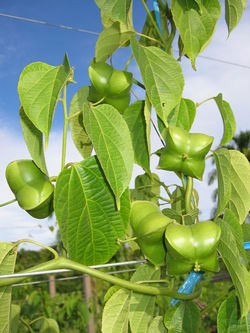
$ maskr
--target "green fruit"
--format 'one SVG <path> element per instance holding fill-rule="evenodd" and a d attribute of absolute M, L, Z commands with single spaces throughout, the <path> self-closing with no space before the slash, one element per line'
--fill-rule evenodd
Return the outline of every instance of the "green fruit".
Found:
<path fill-rule="evenodd" d="M 166 142 L 166 147 L 161 151 L 159 164 L 157 168 L 173 171 L 178 173 L 181 172 L 188 176 L 190 176 L 202 180 L 203 175 L 205 167 L 205 157 L 209 151 L 211 147 L 214 138 L 204 134 L 198 133 L 189 133 L 181 128 L 169 126 L 167 133 Z"/>
<path fill-rule="evenodd" d="M 8 164 L 6 171 L 6 177 L 8 184 L 10 188 L 14 194 L 20 207 L 27 211 L 30 215 L 36 218 L 40 219 L 48 217 L 52 213 L 53 209 L 53 196 L 54 188 L 49 179 L 36 165 L 32 160 L 17 160 Z"/>
<path fill-rule="evenodd" d="M 189 225 L 182 225 L 175 223 L 167 225 L 165 232 L 165 242 L 167 249 L 167 265 L 169 274 L 173 274 L 174 275 L 187 273 L 193 269 L 196 271 L 208 271 L 217 272 L 219 269 L 217 255 L 217 246 L 220 238 L 221 230 L 218 225 L 211 221 L 205 221 L 197 224 Z"/>
<path fill-rule="evenodd" d="M 99 101 L 103 98 L 102 103 L 110 104 L 116 108 L 119 112 L 123 112 L 128 106 L 130 102 L 130 91 L 132 84 L 132 73 L 127 72 L 114 69 L 113 67 L 105 63 L 92 63 L 89 68 L 89 75 L 92 86 L 90 88 L 89 100 L 94 103 Z"/>
<path fill-rule="evenodd" d="M 167 225 L 172 222 L 169 218 L 162 214 L 158 206 L 151 202 L 147 201 L 134 201 L 131 208 L 131 213 L 130 217 L 131 225 L 137 238 L 137 242 L 144 254 L 152 264 L 159 265 L 164 263 L 166 253 L 165 250 L 163 237 Z"/>

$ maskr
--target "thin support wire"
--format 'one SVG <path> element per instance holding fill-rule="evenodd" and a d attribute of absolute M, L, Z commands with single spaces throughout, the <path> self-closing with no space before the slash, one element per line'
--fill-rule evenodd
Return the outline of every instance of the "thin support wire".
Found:
<path fill-rule="evenodd" d="M 6 13 L 0 12 L 0 16 L 5 18 L 17 20 L 29 23 L 42 25 L 45 26 L 49 26 L 57 28 L 75 32 L 83 33 L 87 33 L 87 34 L 99 36 L 101 34 L 98 32 L 89 30 L 76 27 L 69 26 L 61 24 L 57 24 L 41 20 L 34 19 L 15 15 L 8 14 Z M 208 60 L 226 64 L 250 70 L 250 66 L 233 62 L 228 61 L 223 59 L 220 59 L 213 57 L 201 55 L 198 55 L 198 58 L 202 58 Z M 176 50 L 174 50 L 174 52 L 179 52 Z"/>
<path fill-rule="evenodd" d="M 28 277 L 44 275 L 59 274 L 70 272 L 73 270 L 63 269 L 59 269 L 57 270 L 51 270 L 36 272 L 21 273 L 17 273 L 4 275 L 0 275 L 0 279 L 12 278 L 21 277 Z M 113 263 L 98 265 L 89 266 L 90 268 L 99 269 L 104 268 L 119 267 L 129 265 L 133 265 L 142 264 L 147 262 L 147 260 L 139 260 L 137 261 L 129 261 L 123 262 Z"/>
<path fill-rule="evenodd" d="M 12 287 L 16 287 L 23 286 L 31 285 L 46 284 L 50 282 L 50 280 L 41 280 L 39 281 L 35 281 L 23 283 L 13 284 Z M 80 279 L 85 275 L 83 273 L 82 275 L 72 276 L 73 277 L 56 278 L 55 281 L 64 281 Z M 113 275 L 125 273 L 131 272 L 135 272 L 137 270 L 135 269 L 126 269 L 124 270 L 115 271 L 111 272 L 107 272 L 108 275 Z"/>

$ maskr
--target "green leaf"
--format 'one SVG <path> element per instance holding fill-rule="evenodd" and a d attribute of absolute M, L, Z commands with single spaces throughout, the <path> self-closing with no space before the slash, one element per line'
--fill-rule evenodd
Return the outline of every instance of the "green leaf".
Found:
<path fill-rule="evenodd" d="M 104 303 L 105 303 L 111 298 L 113 294 L 117 292 L 117 291 L 121 289 L 119 286 L 115 285 L 114 285 L 108 289 L 104 297 Z"/>
<path fill-rule="evenodd" d="M 146 173 L 142 175 L 138 175 L 135 180 L 135 189 L 132 190 L 132 201 L 139 200 L 145 200 L 152 201 L 158 204 L 158 198 L 160 194 L 160 181 L 158 175 L 153 173 L 151 174 L 146 174 Z"/>
<path fill-rule="evenodd" d="M 20 313 L 21 309 L 19 305 L 15 304 L 11 304 L 11 310 L 10 327 L 10 333 L 18 333 L 19 331 L 19 323 Z"/>
<path fill-rule="evenodd" d="M 88 101 L 89 89 L 88 85 L 80 88 L 73 97 L 70 105 L 69 114 L 69 122 L 71 134 L 74 143 L 76 147 L 84 159 L 90 156 L 93 148 L 91 141 L 86 131 L 84 126 L 83 119 L 84 105 L 89 103 Z"/>
<path fill-rule="evenodd" d="M 192 63 L 193 68 L 195 68 L 195 62 L 196 58 L 200 52 L 204 50 L 209 43 L 215 30 L 216 24 L 220 16 L 220 4 L 219 0 L 213 0 L 200 2 L 200 7 L 196 1 L 190 0 L 172 0 L 171 3 L 171 10 L 175 24 L 178 30 L 184 45 L 185 53 L 190 59 Z"/>
<path fill-rule="evenodd" d="M 146 123 L 144 115 L 145 103 L 144 101 L 137 101 L 128 107 L 123 114 L 123 118 L 124 118 L 127 124 L 130 131 L 133 146 L 134 150 L 134 158 L 136 163 L 142 167 L 145 171 L 150 172 L 150 159 L 147 142 Z"/>
<path fill-rule="evenodd" d="M 148 333 L 165 333 L 167 332 L 164 326 L 163 321 L 163 317 L 159 316 L 158 316 L 154 318 L 151 322 L 149 326 L 149 328 L 147 332 Z"/>
<path fill-rule="evenodd" d="M 95 55 L 96 62 L 104 62 L 120 47 L 124 46 L 128 43 L 130 38 L 131 32 L 127 31 L 122 32 L 120 23 L 119 22 L 115 22 L 109 27 L 104 29 L 100 34 L 96 44 Z"/>
<path fill-rule="evenodd" d="M 250 274 L 242 263 L 240 255 L 235 238 L 231 230 L 231 227 L 224 221 L 219 220 L 219 224 L 221 228 L 221 234 L 220 241 L 218 246 L 218 250 L 224 262 L 231 277 L 239 298 L 239 300 L 241 311 L 241 316 L 243 317 L 247 315 L 250 310 Z"/>
<path fill-rule="evenodd" d="M 16 244 L 4 242 L 0 242 L 0 275 L 11 274 L 14 272 L 15 265 L 17 253 L 17 248 Z M 10 323 L 11 301 L 11 292 L 12 288 L 9 286 L 4 287 L 0 287 L 0 333 L 10 333 Z"/>
<path fill-rule="evenodd" d="M 193 302 L 188 302 L 186 303 L 181 303 L 177 308 L 173 314 L 166 313 L 166 315 L 164 319 L 164 323 L 168 330 L 168 333 L 187 333 L 191 332 L 193 333 L 197 333 L 199 332 L 200 324 L 200 312 L 198 306 Z"/>
<path fill-rule="evenodd" d="M 231 161 L 230 154 L 228 150 L 228 149 L 223 148 L 215 151 L 213 152 L 216 165 L 216 169 L 218 184 L 218 202 L 216 216 L 219 216 L 223 211 L 228 203 L 230 199 L 231 193 Z"/>
<path fill-rule="evenodd" d="M 224 145 L 228 143 L 233 137 L 235 133 L 236 129 L 236 124 L 233 112 L 231 108 L 229 103 L 224 100 L 223 99 L 222 95 L 221 93 L 214 97 L 214 99 L 219 109 L 220 113 L 222 117 L 224 128 L 224 133 L 220 143 L 220 145 Z"/>
<path fill-rule="evenodd" d="M 191 100 L 190 99 L 182 98 L 180 102 L 170 113 L 168 117 L 168 121 L 169 125 L 170 125 L 182 128 L 188 131 L 190 131 L 191 128 L 196 114 L 196 107 L 195 103 Z"/>
<path fill-rule="evenodd" d="M 148 38 L 146 38 L 142 36 L 139 41 L 141 45 L 146 46 L 153 46 L 160 47 L 161 45 L 161 41 L 157 39 L 159 39 L 159 37 L 158 33 L 155 28 L 155 27 L 152 22 L 152 21 L 148 14 L 147 16 L 142 30 L 142 34 L 150 37 L 155 39 L 157 41 L 154 41 Z M 151 11 L 151 15 L 154 19 L 155 21 L 155 11 Z"/>
<path fill-rule="evenodd" d="M 224 212 L 223 218 L 224 219 L 222 220 L 227 222 L 231 229 L 231 231 L 234 237 L 240 254 L 244 260 L 245 261 L 245 265 L 247 265 L 248 261 L 247 255 L 243 245 L 244 241 L 243 233 L 241 225 L 240 225 L 238 220 L 234 214 L 227 208 L 226 208 Z"/>
<path fill-rule="evenodd" d="M 131 0 L 95 0 L 95 1 L 97 5 L 106 16 L 111 18 L 113 21 L 117 21 L 121 22 L 125 24 L 127 23 L 128 15 L 128 14 L 130 7 Z"/>
<path fill-rule="evenodd" d="M 56 320 L 49 318 L 43 318 L 43 322 L 40 329 L 40 333 L 60 333 L 60 330 Z"/>
<path fill-rule="evenodd" d="M 149 323 L 153 318 L 154 313 L 154 309 L 156 297 L 154 296 L 145 295 L 132 292 L 130 301 L 129 322 L 132 333 L 143 333 L 147 332 L 148 327 Z M 156 280 L 160 279 L 160 270 L 151 265 L 141 265 L 136 271 L 131 279 L 132 283 L 133 282 L 152 280 Z"/>
<path fill-rule="evenodd" d="M 148 150 L 149 156 L 151 153 L 151 104 L 147 95 L 145 97 L 144 111 L 144 115 L 146 126 L 146 137 Z"/>
<path fill-rule="evenodd" d="M 115 195 L 118 209 L 119 209 L 119 200 L 122 194 L 129 185 L 132 174 L 134 158 L 133 148 L 130 133 L 127 125 L 121 114 L 113 107 L 107 104 L 102 104 L 95 107 L 85 109 L 83 119 L 87 132 L 90 137 L 99 161 L 106 177 Z"/>
<path fill-rule="evenodd" d="M 36 165 L 41 169 L 43 173 L 48 174 L 44 154 L 43 140 L 43 136 L 41 132 L 37 129 L 29 119 L 24 112 L 23 108 L 21 107 L 19 111 L 20 121 L 25 142 L 31 156 Z"/>
<path fill-rule="evenodd" d="M 237 26 L 240 20 L 245 9 L 246 4 L 246 0 L 225 0 L 225 18 L 228 28 L 228 34 L 230 34 L 233 29 Z"/>
<path fill-rule="evenodd" d="M 125 191 L 121 198 L 121 208 L 120 212 L 116 210 L 115 200 L 113 194 L 104 177 L 100 166 L 95 156 L 93 156 L 79 163 L 74 164 L 70 169 L 66 169 L 61 172 L 57 180 L 55 192 L 55 212 L 64 246 L 68 251 L 71 258 L 84 264 L 89 265 L 98 264 L 106 262 L 114 255 L 118 248 L 117 239 L 124 238 L 129 218 L 129 209 L 130 205 L 129 198 L 129 190 Z"/>
<path fill-rule="evenodd" d="M 230 177 L 231 181 L 231 195 L 229 203 L 229 208 L 235 215 L 238 219 L 240 224 L 244 222 L 247 215 L 250 209 L 250 165 L 245 155 L 235 150 L 229 150 L 230 155 L 231 159 L 231 173 Z"/>
<path fill-rule="evenodd" d="M 140 70 L 141 75 L 146 88 L 147 93 L 150 100 L 155 109 L 157 114 L 166 125 L 167 121 L 167 117 L 176 105 L 180 102 L 184 85 L 184 80 L 180 64 L 176 61 L 174 57 L 169 55 L 162 50 L 154 46 L 148 47 L 144 47 L 140 45 L 135 36 L 131 36 L 131 48 L 137 64 Z"/>
<path fill-rule="evenodd" d="M 228 297 L 221 305 L 218 312 L 217 321 L 217 325 L 218 333 L 246 333 L 250 332 L 250 313 L 248 313 L 247 317 L 242 319 L 239 317 L 238 304 L 236 296 L 233 294 Z"/>
<path fill-rule="evenodd" d="M 52 121 L 56 106 L 62 90 L 65 85 L 72 77 L 72 71 L 69 64 L 67 54 L 61 66 L 52 66 L 45 63 L 39 62 L 32 63 L 25 67 L 20 76 L 18 84 L 18 91 L 21 103 L 25 113 L 29 119 L 39 131 L 43 133 L 45 137 L 45 147 L 47 147 Z"/>
<path fill-rule="evenodd" d="M 105 306 L 103 311 L 102 322 L 102 333 L 128 333 L 129 306 L 130 292 L 124 289 L 120 289 L 114 294 L 112 296 L 107 302 Z"/>

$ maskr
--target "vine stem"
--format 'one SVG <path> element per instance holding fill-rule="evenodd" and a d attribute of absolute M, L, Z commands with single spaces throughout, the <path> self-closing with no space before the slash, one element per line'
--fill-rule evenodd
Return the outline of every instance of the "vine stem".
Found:
<path fill-rule="evenodd" d="M 27 327 L 30 333 L 34 333 L 34 332 L 30 325 L 21 317 L 20 316 L 20 321 L 21 321 L 23 325 Z"/>
<path fill-rule="evenodd" d="M 201 311 L 201 316 L 205 315 L 208 312 L 212 309 L 213 309 L 215 305 L 221 301 L 225 299 L 224 298 L 228 296 L 230 292 L 235 288 L 233 286 L 228 289 L 230 290 L 228 290 L 221 295 L 208 305 Z"/>
<path fill-rule="evenodd" d="M 127 73 L 128 67 L 133 58 L 133 54 L 131 54 L 131 55 L 127 61 L 125 65 L 124 71 L 126 71 Z"/>
<path fill-rule="evenodd" d="M 62 170 L 64 169 L 66 153 L 66 143 L 67 137 L 68 119 L 67 111 L 66 96 L 66 84 L 63 89 L 63 96 L 62 101 L 64 113 L 64 124 L 63 135 L 62 152 L 61 169 Z"/>
<path fill-rule="evenodd" d="M 17 246 L 19 246 L 19 244 L 24 243 L 30 243 L 41 247 L 47 250 L 53 254 L 55 259 L 59 257 L 58 253 L 52 248 L 41 243 L 37 241 L 29 239 L 24 239 L 20 240 L 16 242 Z"/>
<path fill-rule="evenodd" d="M 0 207 L 3 207 L 13 203 L 17 201 L 17 199 L 15 198 L 11 200 L 3 203 L 1 205 L 0 203 Z"/>
<path fill-rule="evenodd" d="M 136 31 L 134 31 L 136 35 L 141 36 L 139 37 L 143 37 L 147 39 L 158 43 L 163 46 L 166 44 L 164 44 L 160 41 L 154 38 L 143 34 Z"/>
<path fill-rule="evenodd" d="M 147 285 L 143 285 L 135 283 L 116 277 L 81 264 L 70 260 L 63 257 L 58 257 L 60 258 L 53 259 L 47 262 L 32 267 L 19 273 L 27 273 L 43 271 L 58 269 L 67 269 L 77 271 L 82 273 L 87 274 L 95 278 L 98 278 L 109 283 L 116 285 L 122 288 L 130 290 L 138 293 L 150 295 L 163 295 L 171 297 L 182 300 L 190 300 L 196 298 L 200 295 L 201 290 L 199 290 L 190 294 L 183 294 L 166 287 L 151 286 Z M 13 277 L 15 276 L 0 280 L 0 287 L 10 285 L 24 280 L 24 277 Z"/>
<path fill-rule="evenodd" d="M 185 196 L 185 207 L 186 213 L 189 213 L 191 209 L 191 200 L 193 189 L 193 178 L 189 176 L 187 178 L 187 182 Z"/>
<path fill-rule="evenodd" d="M 213 100 L 214 98 L 215 97 L 211 97 L 209 98 L 208 98 L 200 102 L 198 102 L 196 103 L 196 107 L 198 107 L 210 100 Z"/>
<path fill-rule="evenodd" d="M 133 83 L 135 84 L 141 88 L 145 90 L 145 86 L 140 82 L 134 78 L 133 79 Z"/>
<path fill-rule="evenodd" d="M 166 43 L 156 23 L 154 19 L 151 14 L 151 13 L 144 0 L 141 0 L 144 7 L 147 12 L 148 15 L 153 25 L 157 32 L 157 33 L 159 36 L 165 47 L 166 50 L 168 46 L 167 44 L 166 46 Z"/>

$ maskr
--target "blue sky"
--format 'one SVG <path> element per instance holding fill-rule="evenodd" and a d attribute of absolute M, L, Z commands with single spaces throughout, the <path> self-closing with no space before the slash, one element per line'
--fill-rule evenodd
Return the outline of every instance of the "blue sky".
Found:
<path fill-rule="evenodd" d="M 41 61 L 58 66 L 62 61 L 65 53 L 67 51 L 71 65 L 75 67 L 75 79 L 77 82 L 77 86 L 71 86 L 69 90 L 69 99 L 76 90 L 81 86 L 89 83 L 87 72 L 89 64 L 94 55 L 95 44 L 98 36 L 65 30 L 45 25 L 39 25 L 23 22 L 0 16 L 0 47 L 1 51 L 0 62 L 0 77 L 2 82 L 0 96 L 0 115 L 1 119 L 7 126 L 11 121 L 11 126 L 18 131 L 20 130 L 19 121 L 17 115 L 19 103 L 17 92 L 17 84 L 19 76 L 24 66 L 32 62 Z M 82 28 L 97 32 L 101 32 L 102 28 L 100 16 L 98 8 L 93 0 L 89 0 L 85 1 L 79 0 L 71 2 L 66 0 L 60 1 L 36 1 L 27 0 L 23 1 L 2 1 L 0 4 L 0 12 L 41 20 L 53 23 Z M 144 19 L 143 15 L 136 15 L 137 19 L 136 26 L 140 29 Z M 139 2 L 135 1 L 135 14 L 140 9 Z M 58 118 L 55 124 L 60 124 Z M 124 53 L 129 56 L 129 52 Z M 120 64 L 124 67 L 124 62 Z M 55 117 L 59 116 L 58 112 Z"/>
<path fill-rule="evenodd" d="M 22 135 L 18 116 L 19 102 L 17 91 L 18 78 L 25 65 L 37 61 L 43 61 L 53 65 L 58 65 L 62 62 L 65 52 L 68 53 L 71 65 L 75 67 L 75 79 L 78 85 L 70 85 L 68 95 L 68 105 L 72 96 L 80 87 L 89 83 L 88 76 L 88 66 L 94 55 L 94 49 L 97 36 L 64 30 L 48 26 L 37 25 L 5 18 L 0 16 L 0 78 L 1 82 L 0 97 L 0 202 L 10 200 L 13 196 L 6 183 L 4 174 L 6 166 L 10 161 L 21 158 L 30 158 L 22 139 Z M 239 67 L 197 58 L 197 72 L 193 71 L 189 62 L 184 59 L 181 63 L 185 79 L 184 97 L 188 97 L 197 102 L 222 92 L 225 99 L 229 101 L 235 114 L 237 125 L 237 131 L 249 129 L 250 125 L 249 117 L 250 105 L 249 99 L 250 85 L 250 70 Z M 0 13 L 6 13 L 90 30 L 100 32 L 102 28 L 98 9 L 93 0 L 78 0 L 72 1 L 60 0 L 48 1 L 14 0 L 10 1 L 4 0 L 0 2 Z M 227 30 L 223 14 L 217 26 L 216 32 L 211 43 L 203 53 L 203 55 L 250 66 L 250 11 L 248 7 L 239 25 L 227 40 Z M 13 240 L 21 238 L 33 237 L 46 243 L 53 241 L 55 234 L 50 232 L 46 226 L 55 224 L 54 219 L 50 221 L 38 221 L 33 219 L 25 212 L 18 208 L 17 203 L 0 209 L 1 240 Z M 211 101 L 198 109 L 197 116 L 192 131 L 206 133 L 215 137 L 214 149 L 218 144 L 222 135 L 222 122 L 214 103 Z M 55 122 L 52 129 L 48 151 L 46 153 L 48 167 L 51 175 L 59 173 L 60 155 L 62 112 L 60 105 L 55 113 Z M 207 187 L 207 177 L 212 165 L 208 162 L 203 182 L 194 182 L 200 193 L 200 205 L 203 220 L 209 218 L 213 204 L 211 200 L 211 192 L 214 187 Z M 140 31 L 146 14 L 139 1 L 134 1 L 134 16 L 136 29 Z M 124 49 L 114 57 L 114 64 L 122 69 L 131 51 Z M 68 137 L 67 161 L 75 161 L 81 158 Z M 160 170 L 159 175 L 168 183 L 176 182 L 176 178 L 170 173 L 164 173 Z M 159 141 L 152 130 L 152 151 L 159 149 Z M 140 73 L 133 62 L 129 68 L 138 79 Z M 139 167 L 135 167 L 133 175 L 132 184 L 135 176 L 143 172 Z M 157 164 L 157 159 L 153 158 L 152 163 L 153 169 Z M 142 93 L 140 89 L 134 88 L 138 96 Z M 147 3 L 152 5 L 152 0 Z"/>

